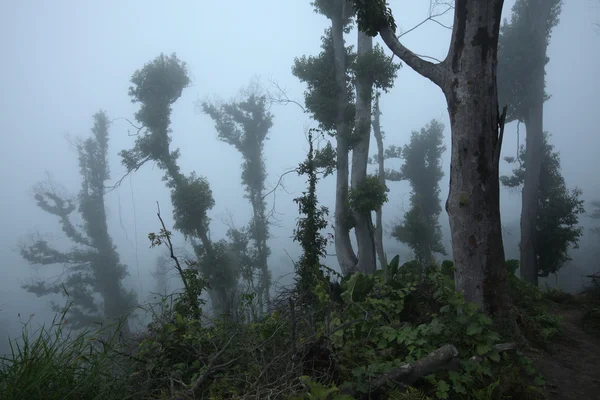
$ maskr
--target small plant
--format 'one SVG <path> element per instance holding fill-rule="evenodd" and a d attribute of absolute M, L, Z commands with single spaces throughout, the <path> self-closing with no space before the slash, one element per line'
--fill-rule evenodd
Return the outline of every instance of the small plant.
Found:
<path fill-rule="evenodd" d="M 49 400 L 114 399 L 114 393 L 122 393 L 126 388 L 126 360 L 119 355 L 117 338 L 118 326 L 101 327 L 95 330 L 87 329 L 75 334 L 67 333 L 65 329 L 67 311 L 70 307 L 66 307 L 62 314 L 58 315 L 49 328 L 43 326 L 36 332 L 29 332 L 30 320 L 23 326 L 21 338 L 10 341 L 11 353 L 8 357 L 0 357 L 0 391 L 3 400 L 39 399 Z"/>

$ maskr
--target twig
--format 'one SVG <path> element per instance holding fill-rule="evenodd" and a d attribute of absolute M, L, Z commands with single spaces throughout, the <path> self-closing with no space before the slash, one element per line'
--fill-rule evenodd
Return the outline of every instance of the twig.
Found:
<path fill-rule="evenodd" d="M 193 385 L 189 388 L 188 393 L 192 394 L 203 384 L 210 374 L 217 370 L 225 367 L 237 359 L 235 358 L 229 361 L 216 367 L 213 366 L 217 360 L 227 349 L 237 335 L 237 332 L 231 336 L 228 341 L 221 349 L 221 350 L 212 357 L 205 370 L 196 380 Z"/>
<path fill-rule="evenodd" d="M 136 129 L 136 132 L 132 134 L 128 129 L 128 136 L 137 136 L 146 126 L 143 125 L 138 127 L 134 124 L 128 119 L 124 117 L 119 117 L 110 121 L 111 125 L 113 121 L 120 120 L 120 119 L 125 120 L 133 127 Z"/>

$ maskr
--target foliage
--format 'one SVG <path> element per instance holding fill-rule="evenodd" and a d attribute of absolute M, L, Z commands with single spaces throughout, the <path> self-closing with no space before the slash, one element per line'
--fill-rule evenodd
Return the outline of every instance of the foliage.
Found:
<path fill-rule="evenodd" d="M 387 192 L 387 187 L 376 175 L 368 175 L 364 181 L 357 187 L 350 188 L 349 195 L 349 203 L 351 208 L 362 213 L 379 210 L 388 199 Z"/>
<path fill-rule="evenodd" d="M 580 214 L 584 213 L 583 202 L 580 198 L 582 192 L 578 189 L 568 190 L 561 172 L 559 152 L 554 151 L 554 146 L 549 142 L 550 136 L 546 133 L 544 137 L 544 146 L 540 178 L 539 195 L 538 194 L 539 209 L 537 217 L 537 225 L 536 252 L 538 260 L 538 275 L 544 277 L 556 272 L 561 269 L 570 258 L 568 253 L 570 248 L 577 248 L 579 240 L 583 232 L 583 228 L 577 226 Z M 499 179 L 503 185 L 509 187 L 517 187 L 523 184 L 526 166 L 525 159 L 525 150 L 523 145 L 520 150 L 518 168 L 514 169 L 512 176 L 503 176 Z M 506 157 L 506 161 L 512 163 L 516 162 L 515 158 Z"/>
<path fill-rule="evenodd" d="M 126 310 L 130 310 L 136 304 L 136 294 L 132 291 L 126 291 L 121 284 L 127 273 L 127 267 L 120 263 L 119 256 L 108 232 L 104 196 L 104 182 L 110 178 L 108 166 L 108 117 L 102 110 L 94 115 L 94 124 L 91 137 L 78 142 L 76 146 L 79 156 L 80 174 L 82 178 L 81 190 L 77 199 L 68 198 L 61 187 L 54 183 L 50 178 L 45 182 L 38 183 L 34 188 L 34 196 L 38 206 L 48 213 L 58 217 L 63 231 L 74 247 L 67 251 L 57 250 L 41 237 L 33 238 L 30 245 L 23 244 L 20 249 L 21 256 L 31 264 L 40 265 L 64 264 L 67 272 L 52 282 L 40 280 L 23 285 L 26 290 L 39 296 L 69 292 L 74 302 L 69 311 L 69 319 L 74 330 L 91 326 L 99 321 L 117 318 Z M 81 216 L 83 223 L 80 228 L 70 216 L 76 211 Z M 97 293 L 102 297 L 103 304 L 99 305 L 94 298 Z M 56 312 L 61 310 L 55 303 L 51 303 Z M 129 330 L 126 322 L 122 328 Z"/>
<path fill-rule="evenodd" d="M 516 277 L 515 273 L 519 266 L 519 260 L 507 260 L 506 263 L 509 270 L 509 281 L 513 295 L 513 301 L 516 307 L 518 319 L 522 332 L 529 341 L 537 344 L 543 347 L 550 348 L 553 340 L 563 336 L 562 319 L 554 314 L 549 306 L 548 301 L 552 295 L 541 291 L 538 287 Z"/>
<path fill-rule="evenodd" d="M 301 305 L 294 296 L 288 300 L 297 307 L 288 308 L 279 302 L 274 312 L 254 321 L 215 321 L 202 324 L 189 303 L 182 307 L 165 305 L 163 315 L 157 315 L 145 334 L 136 341 L 131 361 L 120 360 L 125 373 L 117 376 L 93 376 L 74 387 L 77 395 L 86 394 L 79 389 L 92 386 L 100 398 L 118 398 L 106 392 L 108 387 L 121 398 L 192 398 L 196 396 L 225 399 L 246 396 L 261 398 L 330 399 L 368 398 L 409 399 L 431 398 L 472 399 L 541 399 L 544 381 L 536 372 L 529 360 L 518 352 L 502 351 L 496 345 L 502 337 L 491 320 L 471 304 L 466 304 L 461 294 L 455 292 L 453 278 L 446 273 L 452 269 L 450 261 L 443 267 L 432 266 L 424 269 L 415 261 L 400 265 L 396 256 L 388 267 L 386 280 L 382 270 L 371 276 L 357 273 L 342 279 L 339 296 L 326 293 L 318 297 L 315 305 Z M 548 312 L 546 300 L 540 291 L 510 274 L 526 336 L 551 342 L 560 332 L 559 320 Z M 459 356 L 449 369 L 443 369 L 411 382 L 409 387 L 374 384 L 378 377 L 418 360 L 447 343 L 457 346 Z M 105 356 L 90 359 L 91 370 L 103 368 L 113 373 L 117 370 Z M 61 370 L 72 357 L 57 359 L 61 364 L 54 364 L 53 371 Z M 62 391 L 74 383 L 57 380 Z M 157 235 L 153 238 L 161 243 L 165 235 Z M 29 356 L 26 361 L 32 367 L 34 358 Z M 310 314 L 317 319 L 308 324 Z M 2 372 L 15 374 L 15 368 Z M 181 295 L 175 302 L 184 301 Z"/>
<path fill-rule="evenodd" d="M 395 31 L 397 27 L 392 13 L 385 0 L 352 0 L 352 3 L 356 11 L 358 26 L 359 30 L 360 30 L 371 36 L 377 36 L 380 30 L 385 27 L 389 27 L 393 31 Z"/>
<path fill-rule="evenodd" d="M 353 78 L 351 69 L 346 70 L 346 93 L 340 94 L 336 86 L 335 63 L 332 29 L 327 29 L 322 37 L 321 52 L 318 56 L 305 56 L 295 58 L 291 73 L 308 86 L 304 94 L 305 98 L 305 108 L 311 113 L 313 118 L 318 122 L 321 129 L 328 132 L 333 132 L 336 128 L 336 110 L 338 97 L 343 95 L 346 103 L 344 116 L 347 124 L 351 127 L 355 112 Z M 345 57 L 347 65 L 351 65 L 355 62 L 356 56 L 351 45 L 345 48 Z"/>
<path fill-rule="evenodd" d="M 305 216 L 298 219 L 296 228 L 293 235 L 294 241 L 299 242 L 303 250 L 303 254 L 296 266 L 297 288 L 300 293 L 310 298 L 313 290 L 318 288 L 318 282 L 322 282 L 324 278 L 320 260 L 326 253 L 327 238 L 320 233 L 327 225 L 328 209 L 323 206 L 319 207 L 316 192 L 316 186 L 318 182 L 317 169 L 314 152 L 313 137 L 314 129 L 308 132 L 309 150 L 305 161 L 297 169 L 298 175 L 307 175 L 307 191 L 300 197 L 293 200 L 298 204 L 299 213 Z"/>
<path fill-rule="evenodd" d="M 547 0 L 552 2 L 551 9 L 544 27 L 543 43 L 538 43 L 538 36 L 530 34 L 535 27 L 531 24 L 535 18 L 534 14 L 540 11 L 536 9 L 530 9 L 528 1 L 524 0 L 517 0 L 512 8 L 511 18 L 510 22 L 505 20 L 500 29 L 497 71 L 499 104 L 508 106 L 507 113 L 507 122 L 516 120 L 524 122 L 529 109 L 537 99 L 531 98 L 533 94 L 529 89 L 532 77 L 545 67 L 549 60 L 546 54 L 546 50 L 549 44 L 552 29 L 558 24 L 563 0 Z M 545 101 L 550 97 L 546 94 Z M 527 40 L 523 40 L 526 36 Z"/>
<path fill-rule="evenodd" d="M 292 73 L 302 82 L 308 84 L 305 93 L 305 106 L 322 130 L 332 133 L 336 128 L 336 109 L 339 96 L 335 78 L 335 57 L 333 43 L 332 30 L 328 28 L 322 38 L 321 53 L 317 56 L 304 56 L 295 59 Z M 346 72 L 346 91 L 343 95 L 346 103 L 345 112 L 345 120 L 348 127 L 353 127 L 355 114 L 354 95 L 354 84 L 358 76 L 367 76 L 374 87 L 386 92 L 392 87 L 401 64 L 392 62 L 385 54 L 381 46 L 375 45 L 371 54 L 358 57 L 351 46 L 345 47 Z M 352 129 L 349 134 L 353 136 Z"/>
<path fill-rule="evenodd" d="M 214 120 L 219 139 L 233 146 L 242 154 L 244 161 L 242 168 L 242 183 L 245 187 L 246 195 L 252 207 L 253 216 L 246 231 L 250 236 L 253 244 L 253 249 L 245 248 L 246 254 L 252 253 L 254 259 L 252 263 L 258 273 L 258 288 L 256 288 L 258 295 L 259 307 L 263 309 L 263 297 L 268 308 L 270 300 L 271 281 L 267 261 L 270 251 L 267 241 L 269 237 L 268 224 L 264 195 L 266 175 L 263 152 L 264 142 L 272 125 L 273 115 L 267 111 L 266 96 L 254 91 L 247 95 L 242 101 L 223 104 L 219 106 L 206 102 L 202 103 L 202 110 Z M 254 274 L 245 277 L 254 290 Z"/>
<path fill-rule="evenodd" d="M 439 216 L 442 212 L 439 196 L 440 191 L 439 182 L 443 176 L 441 165 L 441 156 L 446 148 L 443 144 L 443 133 L 444 125 L 433 119 L 428 125 L 417 132 L 412 133 L 410 144 L 404 146 L 401 152 L 404 162 L 398 174 L 410 182 L 412 189 L 410 201 L 412 207 L 404 214 L 404 220 L 393 228 L 392 235 L 401 242 L 407 244 L 413 251 L 418 262 L 424 266 L 432 262 L 432 253 L 446 254 L 442 241 L 441 227 L 439 223 Z M 393 154 L 401 150 L 389 149 L 388 153 Z"/>
<path fill-rule="evenodd" d="M 181 96 L 183 89 L 189 85 L 186 64 L 178 59 L 175 54 L 168 57 L 162 54 L 133 74 L 129 93 L 134 103 L 140 103 L 140 109 L 135 115 L 137 121 L 141 124 L 133 149 L 120 151 L 122 162 L 130 174 L 149 161 L 154 161 L 165 173 L 164 179 L 171 190 L 171 198 L 173 206 L 174 227 L 193 242 L 199 268 L 203 275 L 209 280 L 212 305 L 218 313 L 229 313 L 228 300 L 237 286 L 239 270 L 232 262 L 228 246 L 224 241 L 214 243 L 210 240 L 208 211 L 214 207 L 214 199 L 208 181 L 194 172 L 187 176 L 180 172 L 177 162 L 179 149 L 170 150 L 171 134 L 170 124 L 171 106 Z"/>
<path fill-rule="evenodd" d="M 23 325 L 21 338 L 10 341 L 11 354 L 0 357 L 0 391 L 4 400 L 38 399 L 51 400 L 108 399 L 128 388 L 124 372 L 129 366 L 124 358 L 118 355 L 113 349 L 119 348 L 116 339 L 116 332 L 120 330 L 112 326 L 92 330 L 86 329 L 74 336 L 66 332 L 64 324 L 69 307 L 65 307 L 64 311 L 53 320 L 51 327 L 42 326 L 38 331 L 29 331 L 30 321 Z"/>

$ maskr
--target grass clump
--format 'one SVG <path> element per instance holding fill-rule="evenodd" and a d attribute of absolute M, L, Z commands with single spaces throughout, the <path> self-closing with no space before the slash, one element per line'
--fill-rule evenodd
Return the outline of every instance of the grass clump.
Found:
<path fill-rule="evenodd" d="M 107 399 L 121 391 L 125 382 L 123 378 L 126 361 L 110 350 L 116 342 L 117 326 L 102 328 L 93 331 L 88 330 L 78 333 L 69 332 L 64 325 L 66 311 L 54 320 L 50 327 L 42 326 L 38 331 L 30 333 L 29 328 L 31 320 L 23 326 L 21 338 L 10 341 L 11 354 L 0 357 L 0 392 L 3 400 L 39 399 L 55 400 Z"/>

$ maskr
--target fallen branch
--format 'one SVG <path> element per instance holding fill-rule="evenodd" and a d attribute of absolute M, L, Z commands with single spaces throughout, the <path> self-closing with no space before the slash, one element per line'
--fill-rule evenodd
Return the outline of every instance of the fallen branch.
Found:
<path fill-rule="evenodd" d="M 374 390 L 381 389 L 386 383 L 391 382 L 395 385 L 405 388 L 422 378 L 440 370 L 451 370 L 459 368 L 460 364 L 459 353 L 455 346 L 451 345 L 444 345 L 421 359 L 411 364 L 407 363 L 399 367 L 381 375 L 373 380 L 370 388 Z M 503 343 L 494 345 L 494 349 L 499 352 L 503 352 L 517 349 L 516 343 Z M 357 396 L 357 390 L 352 386 L 342 389 L 339 393 L 348 395 Z M 472 361 L 477 363 L 482 361 L 484 357 L 477 355 L 470 358 Z"/>

